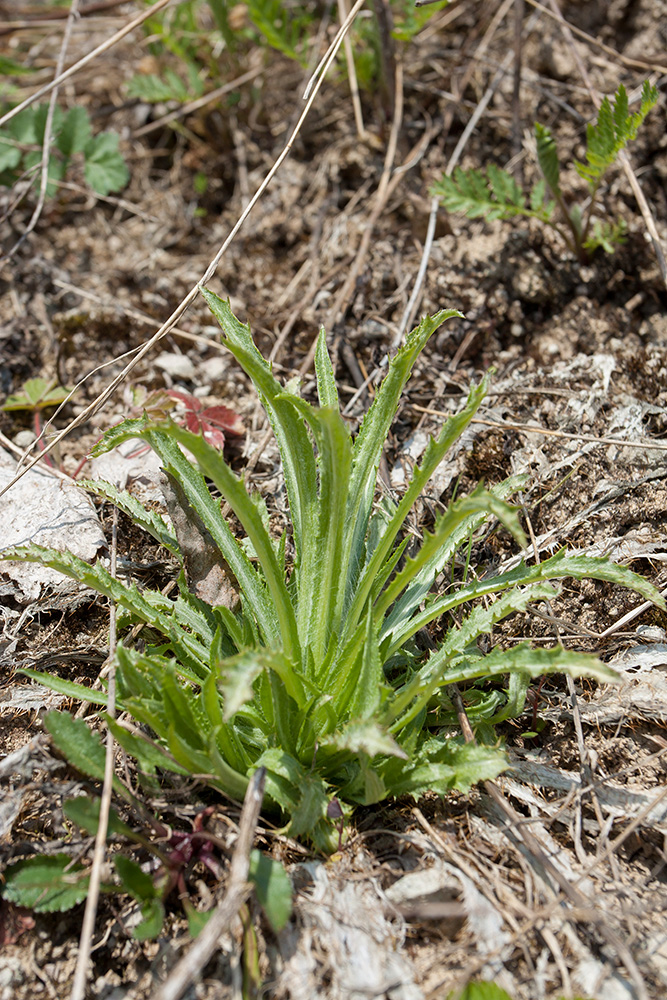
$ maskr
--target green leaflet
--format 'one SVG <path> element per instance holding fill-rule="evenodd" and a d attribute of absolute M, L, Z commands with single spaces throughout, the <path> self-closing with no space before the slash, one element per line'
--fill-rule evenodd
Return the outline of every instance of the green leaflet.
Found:
<path fill-rule="evenodd" d="M 575 166 L 578 172 L 588 183 L 591 190 L 595 190 L 603 175 L 616 160 L 620 151 L 631 141 L 635 139 L 646 116 L 658 101 L 658 90 L 645 81 L 642 91 L 640 109 L 635 113 L 630 115 L 627 95 L 623 84 L 619 86 L 612 105 L 607 97 L 603 99 L 596 123 L 587 125 L 587 137 L 586 164 L 575 160 Z"/>
<path fill-rule="evenodd" d="M 83 901 L 88 894 L 89 872 L 81 865 L 75 862 L 66 854 L 60 853 L 55 855 L 32 857 L 9 866 L 4 873 L 4 886 L 2 894 L 5 899 L 19 906 L 29 907 L 38 912 L 63 912 Z"/>
<path fill-rule="evenodd" d="M 83 774 L 100 781 L 104 779 L 105 759 L 105 750 L 96 736 L 82 719 L 76 719 L 67 713 L 56 711 L 49 711 L 44 717 L 44 724 L 56 746 L 69 762 Z M 122 797 L 129 798 L 129 794 L 118 778 L 114 776 L 113 783 L 114 792 Z"/>
<path fill-rule="evenodd" d="M 294 540 L 297 552 L 297 566 L 300 562 L 303 539 L 315 530 L 315 508 L 317 489 L 317 477 L 315 460 L 311 443 L 302 420 L 286 398 L 283 389 L 270 372 L 270 367 L 255 346 L 248 326 L 241 324 L 232 313 L 229 303 L 203 288 L 202 294 L 225 334 L 223 342 L 234 355 L 253 382 L 269 418 L 279 446 L 294 532 Z"/>
<path fill-rule="evenodd" d="M 256 849 L 250 855 L 249 879 L 254 885 L 257 898 L 274 932 L 278 933 L 286 924 L 292 914 L 292 887 L 289 877 L 281 863 Z"/>

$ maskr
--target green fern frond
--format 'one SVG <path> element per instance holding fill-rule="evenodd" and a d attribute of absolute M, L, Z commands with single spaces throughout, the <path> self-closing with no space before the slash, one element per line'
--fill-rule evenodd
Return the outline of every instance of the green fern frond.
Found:
<path fill-rule="evenodd" d="M 597 123 L 587 125 L 587 137 L 586 164 L 575 160 L 575 167 L 582 178 L 586 180 L 592 191 L 596 189 L 603 175 L 615 161 L 619 153 L 628 143 L 636 138 L 639 129 L 650 110 L 654 107 L 658 100 L 658 90 L 645 80 L 639 110 L 633 114 L 629 113 L 627 93 L 621 84 L 614 97 L 613 107 L 606 96 L 603 101 L 599 110 Z"/>
<path fill-rule="evenodd" d="M 447 211 L 464 213 L 468 218 L 508 219 L 518 215 L 537 218 L 544 222 L 549 222 L 553 211 L 553 202 L 544 203 L 544 187 L 537 185 L 531 194 L 529 204 L 512 175 L 494 164 L 490 164 L 486 171 L 456 168 L 452 176 L 444 176 L 432 186 L 432 193 L 440 198 Z"/>

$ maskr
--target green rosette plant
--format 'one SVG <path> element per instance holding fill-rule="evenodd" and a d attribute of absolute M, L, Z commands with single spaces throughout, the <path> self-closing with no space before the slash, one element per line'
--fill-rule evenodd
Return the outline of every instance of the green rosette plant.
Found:
<path fill-rule="evenodd" d="M 149 639 L 141 651 L 121 641 L 116 652 L 118 703 L 139 725 L 130 728 L 106 718 L 117 740 L 136 759 L 143 774 L 155 775 L 156 768 L 196 776 L 229 797 L 240 800 L 255 769 L 266 768 L 266 807 L 284 818 L 286 832 L 330 851 L 338 842 L 335 820 L 355 806 L 429 791 L 444 795 L 497 775 L 507 764 L 492 725 L 521 711 L 530 679 L 553 671 L 610 680 L 616 675 L 593 656 L 561 647 L 534 649 L 525 642 L 484 655 L 476 642 L 505 618 L 558 594 L 558 580 L 594 578 L 621 584 L 664 607 L 660 594 L 643 578 L 606 560 L 559 552 L 538 565 L 520 564 L 510 571 L 435 586 L 476 534 L 499 521 L 523 547 L 525 541 L 517 508 L 508 502 L 523 483 L 518 477 L 451 502 L 414 550 L 408 550 L 407 517 L 445 455 L 469 424 L 485 396 L 486 379 L 471 389 L 466 403 L 430 441 L 400 500 L 376 499 L 376 477 L 387 434 L 414 363 L 436 329 L 456 312 L 447 310 L 423 319 L 395 356 L 354 440 L 341 414 L 334 374 L 323 331 L 318 340 L 315 365 L 319 406 L 305 401 L 294 388 L 284 389 L 227 302 L 207 290 L 202 293 L 224 332 L 223 342 L 251 380 L 279 443 L 291 524 L 278 539 L 270 530 L 267 508 L 204 437 L 172 422 L 144 416 L 112 428 L 95 450 L 100 454 L 131 438 L 143 439 L 160 456 L 171 493 L 185 518 L 234 585 L 238 601 L 205 600 L 195 592 L 177 530 L 109 484 L 92 484 L 100 494 L 113 500 L 183 562 L 176 599 L 114 579 L 101 562 L 91 566 L 72 555 L 33 546 L 3 551 L 3 558 L 36 561 L 55 568 L 115 601 L 129 623 L 144 622 Z M 467 745 L 461 738 L 446 686 L 461 684 L 478 740 Z M 56 690 L 105 706 L 106 694 L 26 670 Z M 51 712 L 46 724 L 63 753 L 68 754 L 68 728 Z M 418 633 L 438 620 L 442 640 L 427 650 Z M 220 494 L 242 528 L 234 532 L 221 512 Z"/>

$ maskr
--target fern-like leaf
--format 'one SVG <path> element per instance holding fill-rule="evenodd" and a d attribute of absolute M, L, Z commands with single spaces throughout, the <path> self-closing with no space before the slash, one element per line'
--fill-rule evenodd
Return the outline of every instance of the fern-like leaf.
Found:
<path fill-rule="evenodd" d="M 624 87 L 620 85 L 614 97 L 613 107 L 606 96 L 603 101 L 599 110 L 597 123 L 587 125 L 587 140 L 586 163 L 576 161 L 575 166 L 581 177 L 586 180 L 592 191 L 596 189 L 603 175 L 615 161 L 619 153 L 628 143 L 636 138 L 638 131 L 647 115 L 658 101 L 658 90 L 646 81 L 643 86 L 640 107 L 633 115 L 629 113 L 627 94 Z"/>
<path fill-rule="evenodd" d="M 432 193 L 440 198 L 445 208 L 450 211 L 464 213 L 468 218 L 507 219 L 517 216 L 534 217 L 549 223 L 553 209 L 553 203 L 543 204 L 544 188 L 537 187 L 530 197 L 530 205 L 526 204 L 525 196 L 509 172 L 491 164 L 485 172 L 473 169 L 466 171 L 457 167 L 451 177 L 444 175 L 432 188 Z"/>

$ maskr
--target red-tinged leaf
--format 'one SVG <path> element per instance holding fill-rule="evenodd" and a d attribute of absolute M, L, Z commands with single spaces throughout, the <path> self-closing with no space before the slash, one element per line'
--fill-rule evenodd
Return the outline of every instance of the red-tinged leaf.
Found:
<path fill-rule="evenodd" d="M 24 932 L 33 928 L 35 924 L 34 918 L 27 909 L 13 904 L 3 898 L 0 902 L 0 948 L 13 945 Z"/>
<path fill-rule="evenodd" d="M 208 444 L 220 451 L 224 450 L 225 438 L 224 432 L 203 423 L 201 432 L 204 439 Z"/>
<path fill-rule="evenodd" d="M 225 406 L 220 405 L 206 408 L 201 413 L 201 420 L 230 434 L 242 435 L 245 431 L 244 425 L 240 416 L 233 410 Z"/>
<path fill-rule="evenodd" d="M 182 403 L 188 412 L 199 412 L 202 408 L 202 404 L 200 400 L 188 393 L 185 393 L 178 390 L 171 389 L 166 391 L 169 397 Z"/>
<path fill-rule="evenodd" d="M 185 415 L 177 422 L 179 423 L 192 433 L 198 434 L 202 432 L 202 423 L 199 414 L 192 411 L 186 411 Z"/>
<path fill-rule="evenodd" d="M 201 435 L 208 444 L 222 452 L 225 442 L 225 435 L 222 429 L 216 427 L 204 419 L 203 413 L 195 413 L 191 411 L 187 411 L 179 423 L 192 433 Z"/>

